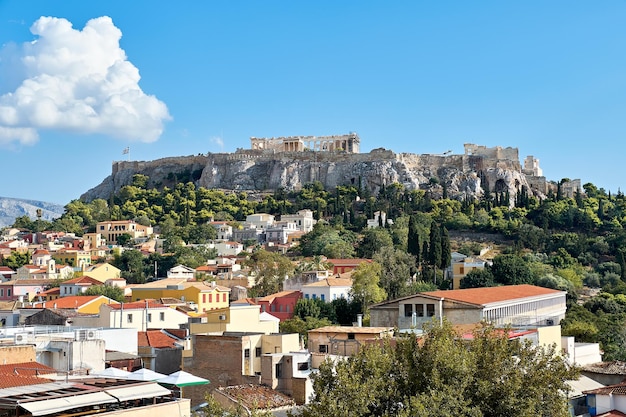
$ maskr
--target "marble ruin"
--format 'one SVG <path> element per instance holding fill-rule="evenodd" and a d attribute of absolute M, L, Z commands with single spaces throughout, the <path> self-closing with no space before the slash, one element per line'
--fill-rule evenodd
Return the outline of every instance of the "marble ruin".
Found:
<path fill-rule="evenodd" d="M 342 151 L 348 153 L 360 153 L 360 138 L 356 133 L 352 132 L 346 135 L 320 136 L 296 136 L 272 138 L 262 138 L 250 137 L 251 149 L 256 150 L 260 150 L 269 149 L 280 152 L 301 152 L 309 150 L 313 151 L 322 152 Z"/>

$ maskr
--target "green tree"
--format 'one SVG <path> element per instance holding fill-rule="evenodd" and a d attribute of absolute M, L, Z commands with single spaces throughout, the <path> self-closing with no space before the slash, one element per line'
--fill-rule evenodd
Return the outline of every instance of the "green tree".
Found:
<path fill-rule="evenodd" d="M 376 251 L 380 250 L 383 247 L 393 247 L 393 242 L 390 234 L 388 230 L 384 228 L 369 228 L 364 233 L 358 247 L 358 253 L 361 258 L 371 259 Z"/>
<path fill-rule="evenodd" d="M 380 287 L 379 284 L 382 273 L 382 266 L 376 262 L 363 262 L 357 266 L 352 275 L 353 285 L 352 283 L 351 296 L 363 305 L 363 311 L 367 316 L 367 312 L 369 305 L 380 302 L 386 299 L 386 295 L 385 290 Z"/>
<path fill-rule="evenodd" d="M 365 346 L 354 356 L 335 362 L 326 360 L 313 377 L 314 397 L 297 415 L 304 417 L 385 416 L 400 416 L 404 417 L 427 415 L 447 417 L 459 416 L 476 417 L 542 416 L 569 417 L 566 381 L 576 379 L 579 374 L 578 369 L 570 366 L 555 347 L 534 347 L 530 341 L 509 340 L 507 332 L 485 325 L 476 329 L 471 340 L 462 340 L 445 321 L 443 326 L 434 323 L 426 328 L 423 338 L 400 337 L 394 347 L 389 341 Z"/>
<path fill-rule="evenodd" d="M 24 265 L 28 264 L 30 261 L 30 257 L 28 253 L 12 252 L 10 255 L 2 259 L 2 265 L 10 268 L 15 271 Z"/>
<path fill-rule="evenodd" d="M 123 302 L 125 300 L 124 291 L 121 287 L 109 285 L 95 285 L 89 287 L 84 293 L 84 295 L 102 295 L 109 298 L 119 302 Z"/>
<path fill-rule="evenodd" d="M 134 241 L 134 240 L 132 236 L 128 233 L 123 233 L 117 237 L 117 244 L 124 247 L 130 245 L 128 244 Z"/>
<path fill-rule="evenodd" d="M 256 283 L 251 292 L 256 296 L 264 296 L 281 291 L 283 282 L 288 275 L 292 274 L 295 268 L 293 264 L 288 258 L 281 254 L 276 252 L 270 252 L 262 249 L 254 252 L 245 263 L 250 269 L 253 276 L 255 277 Z"/>
<path fill-rule="evenodd" d="M 474 269 L 467 273 L 460 282 L 460 289 L 472 288 L 491 287 L 496 286 L 493 275 L 489 268 L 483 268 L 479 269 Z"/>
<path fill-rule="evenodd" d="M 410 294 L 409 284 L 413 281 L 411 273 L 416 269 L 415 257 L 404 251 L 388 246 L 386 246 L 379 249 L 373 256 L 373 260 L 381 265 L 382 271 L 380 281 L 380 285 L 386 292 L 388 299 L 393 299 Z"/>
<path fill-rule="evenodd" d="M 509 254 L 497 255 L 493 260 L 493 263 L 491 269 L 495 282 L 504 285 L 509 285 L 528 284 L 532 283 L 532 276 L 531 271 L 527 263 L 520 256 Z"/>
<path fill-rule="evenodd" d="M 332 322 L 326 318 L 318 318 L 309 316 L 304 319 L 298 316 L 294 316 L 292 319 L 288 319 L 280 322 L 279 327 L 281 333 L 299 333 L 304 346 L 306 346 L 308 339 L 308 331 L 317 328 L 332 325 Z"/>
<path fill-rule="evenodd" d="M 139 283 L 145 283 L 146 277 L 144 270 L 144 256 L 140 251 L 132 249 L 133 250 L 124 250 L 121 254 L 118 252 L 114 254 L 114 258 L 112 262 L 113 265 L 122 271 L 122 276 L 126 278 L 127 282 L 132 284 Z"/>

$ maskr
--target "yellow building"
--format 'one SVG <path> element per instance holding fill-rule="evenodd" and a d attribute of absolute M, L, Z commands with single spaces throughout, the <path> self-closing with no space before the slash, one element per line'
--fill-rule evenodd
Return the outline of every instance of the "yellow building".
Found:
<path fill-rule="evenodd" d="M 230 288 L 218 285 L 213 282 L 199 281 L 189 281 L 179 278 L 168 278 L 132 287 L 132 300 L 136 301 L 148 299 L 174 298 L 182 300 L 188 303 L 195 303 L 197 307 L 197 312 L 201 313 L 212 310 L 224 308 L 229 306 L 229 298 Z"/>
<path fill-rule="evenodd" d="M 190 322 L 190 334 L 202 334 L 206 333 L 215 334 L 221 334 L 225 332 L 254 332 L 266 334 L 279 333 L 279 319 L 266 312 L 260 312 L 260 305 L 237 305 L 222 309 L 209 311 L 205 315 Z"/>
<path fill-rule="evenodd" d="M 467 257 L 463 259 L 452 263 L 453 281 L 453 290 L 460 289 L 460 284 L 463 278 L 471 271 L 475 269 L 484 269 L 487 262 L 484 260 L 477 258 L 473 258 Z"/>
<path fill-rule="evenodd" d="M 73 267 L 80 267 L 82 270 L 90 266 L 91 266 L 91 252 L 82 250 L 67 250 L 63 249 L 56 252 L 52 254 L 52 258 L 59 264 L 69 265 Z"/>
<path fill-rule="evenodd" d="M 103 283 L 110 279 L 117 279 L 121 277 L 121 270 L 112 265 L 108 263 L 104 263 L 102 264 L 97 264 L 90 267 L 85 270 L 84 275 L 87 275 Z"/>
<path fill-rule="evenodd" d="M 80 313 L 87 314 L 98 314 L 100 310 L 100 306 L 103 304 L 119 304 L 118 302 L 102 295 L 95 295 L 91 296 L 87 295 L 80 295 L 76 296 L 63 297 L 49 302 L 42 302 L 34 304 L 32 308 L 73 309 Z"/>

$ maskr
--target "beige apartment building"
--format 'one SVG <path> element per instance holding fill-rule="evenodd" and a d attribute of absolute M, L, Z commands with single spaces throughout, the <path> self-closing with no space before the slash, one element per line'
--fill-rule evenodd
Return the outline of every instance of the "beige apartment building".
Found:
<path fill-rule="evenodd" d="M 96 230 L 108 244 L 117 244 L 117 238 L 124 234 L 128 234 L 133 238 L 147 237 L 153 234 L 153 228 L 150 226 L 144 226 L 132 220 L 121 220 L 115 221 L 111 220 L 111 221 L 98 222 L 96 226 Z"/>

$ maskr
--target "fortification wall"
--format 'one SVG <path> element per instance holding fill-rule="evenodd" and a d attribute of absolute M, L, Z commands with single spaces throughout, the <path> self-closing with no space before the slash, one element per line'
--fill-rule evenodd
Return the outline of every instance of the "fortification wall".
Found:
<path fill-rule="evenodd" d="M 510 147 L 504 148 L 499 146 L 493 147 L 487 147 L 482 145 L 470 144 L 464 144 L 465 155 L 472 155 L 481 156 L 488 159 L 499 160 L 504 160 L 517 161 L 519 164 L 519 153 L 517 148 Z"/>

